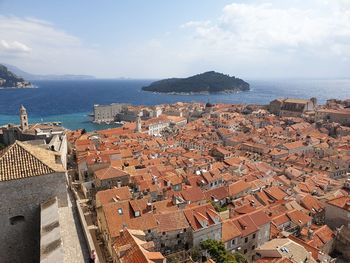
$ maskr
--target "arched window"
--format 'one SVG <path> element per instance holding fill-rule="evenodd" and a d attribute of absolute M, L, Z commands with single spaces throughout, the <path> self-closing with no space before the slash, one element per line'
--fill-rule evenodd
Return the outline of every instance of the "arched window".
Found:
<path fill-rule="evenodd" d="M 25 221 L 25 217 L 21 215 L 19 215 L 17 216 L 12 217 L 8 220 L 10 220 L 10 224 L 12 225 L 16 225 L 17 224 Z"/>

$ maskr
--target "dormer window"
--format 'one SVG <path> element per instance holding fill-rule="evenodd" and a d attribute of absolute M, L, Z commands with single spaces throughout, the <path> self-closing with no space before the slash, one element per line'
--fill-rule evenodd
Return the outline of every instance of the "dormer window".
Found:
<path fill-rule="evenodd" d="M 139 217 L 140 215 L 140 211 L 135 211 L 134 213 L 135 217 Z"/>
<path fill-rule="evenodd" d="M 205 228 L 207 227 L 207 222 L 203 220 L 204 221 L 200 221 L 202 227 Z"/>
<path fill-rule="evenodd" d="M 119 215 L 123 215 L 123 211 L 122 208 L 118 208 L 118 210 L 117 210 Z"/>

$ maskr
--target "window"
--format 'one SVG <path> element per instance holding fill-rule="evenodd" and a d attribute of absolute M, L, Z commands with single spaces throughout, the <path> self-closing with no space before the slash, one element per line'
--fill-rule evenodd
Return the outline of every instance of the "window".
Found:
<path fill-rule="evenodd" d="M 256 238 L 256 234 L 254 232 L 253 237 L 254 240 Z"/>
<path fill-rule="evenodd" d="M 17 224 L 25 221 L 25 220 L 24 216 L 20 215 L 12 217 L 8 220 L 10 220 L 10 224 L 12 225 L 16 225 Z"/>
<path fill-rule="evenodd" d="M 162 235 L 165 235 L 167 233 L 163 232 L 162 231 Z"/>
<path fill-rule="evenodd" d="M 163 243 L 161 243 L 161 247 L 164 248 L 165 246 L 165 244 Z"/>
<path fill-rule="evenodd" d="M 118 208 L 118 214 L 121 215 L 123 214 L 123 212 L 122 208 Z"/>
<path fill-rule="evenodd" d="M 234 245 L 235 243 L 235 239 L 231 240 L 231 245 Z"/>
<path fill-rule="evenodd" d="M 180 234 L 177 234 L 177 238 L 180 238 Z"/>
<path fill-rule="evenodd" d="M 244 252 L 245 255 L 247 253 L 247 249 L 245 249 Z"/>
<path fill-rule="evenodd" d="M 245 243 L 249 242 L 248 241 L 248 237 L 245 238 Z"/>
<path fill-rule="evenodd" d="M 253 251 L 255 249 L 255 245 L 253 245 L 252 248 Z"/>

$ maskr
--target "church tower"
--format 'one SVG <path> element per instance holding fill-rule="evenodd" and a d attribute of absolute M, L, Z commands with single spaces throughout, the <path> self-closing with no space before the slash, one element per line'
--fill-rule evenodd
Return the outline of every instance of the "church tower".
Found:
<path fill-rule="evenodd" d="M 28 117 L 27 112 L 24 106 L 22 105 L 21 104 L 20 111 L 20 127 L 22 130 L 23 131 L 28 129 Z"/>
<path fill-rule="evenodd" d="M 136 122 L 136 127 L 135 131 L 137 132 L 141 132 L 142 129 L 141 124 L 141 119 L 140 114 L 138 114 Z"/>

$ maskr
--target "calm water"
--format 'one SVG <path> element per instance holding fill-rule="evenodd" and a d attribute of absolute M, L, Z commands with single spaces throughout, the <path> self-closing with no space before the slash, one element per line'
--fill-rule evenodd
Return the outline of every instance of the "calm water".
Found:
<path fill-rule="evenodd" d="M 149 80 L 94 80 L 72 81 L 33 81 L 38 89 L 8 90 L 0 90 L 0 125 L 8 123 L 18 123 L 18 109 L 22 103 L 27 109 L 29 116 L 29 121 L 35 122 L 46 121 L 61 121 L 65 127 L 72 129 L 83 128 L 90 130 L 105 128 L 109 126 L 101 126 L 90 123 L 87 115 L 91 112 L 94 104 L 107 104 L 115 102 L 150 105 L 166 103 L 173 103 L 179 101 L 190 102 L 194 101 L 199 102 L 206 102 L 239 103 L 253 103 L 266 104 L 275 98 L 284 97 L 293 97 L 304 98 L 317 97 L 320 103 L 324 103 L 326 99 L 333 98 L 343 99 L 350 98 L 350 79 L 342 79 L 338 80 L 247 80 L 251 85 L 251 91 L 234 94 L 188 95 L 177 95 L 157 94 L 140 91 L 141 87 L 147 85 L 153 81 Z"/>

